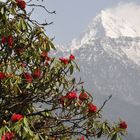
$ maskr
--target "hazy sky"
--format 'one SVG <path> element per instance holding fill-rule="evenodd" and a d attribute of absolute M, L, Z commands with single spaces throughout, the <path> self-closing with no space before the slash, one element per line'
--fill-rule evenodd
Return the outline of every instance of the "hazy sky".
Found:
<path fill-rule="evenodd" d="M 128 22 L 133 22 L 132 26 L 133 25 L 137 27 L 135 29 L 140 31 L 139 24 L 140 26 L 140 0 L 44 0 L 43 4 L 50 10 L 55 10 L 57 14 L 55 15 L 50 15 L 46 13 L 40 9 L 37 9 L 33 17 L 40 21 L 44 20 L 42 19 L 47 19 L 48 22 L 54 21 L 54 24 L 48 27 L 47 29 L 47 33 L 50 37 L 54 37 L 55 35 L 55 40 L 53 41 L 57 44 L 64 44 L 68 43 L 74 38 L 76 38 L 80 36 L 87 27 L 88 25 L 97 14 L 102 10 L 114 7 L 117 7 L 116 12 L 117 10 L 116 15 L 119 16 L 123 16 L 128 19 Z M 114 13 L 114 8 L 113 10 L 111 9 L 113 13 Z M 5 0 L 0 0 L 1 1 L 7 1 Z M 122 5 L 126 5 L 127 6 L 122 6 Z M 43 0 L 39 0 L 37 1 L 41 1 Z"/>
<path fill-rule="evenodd" d="M 134 13 L 139 13 L 139 16 L 140 14 L 140 0 L 44 0 L 43 4 L 50 10 L 56 10 L 57 15 L 49 15 L 40 9 L 37 9 L 33 17 L 40 21 L 41 21 L 46 18 L 48 22 L 54 21 L 54 24 L 50 26 L 47 27 L 47 33 L 50 37 L 54 37 L 55 35 L 55 41 L 53 41 L 57 44 L 64 44 L 68 43 L 74 38 L 75 38 L 79 37 L 86 28 L 87 26 L 98 13 L 102 10 L 109 8 L 115 7 L 119 4 L 122 5 L 125 3 L 131 3 L 129 6 L 128 10 L 131 11 L 131 15 L 132 17 Z M 133 10 L 131 10 L 131 6 L 132 2 L 134 4 L 135 2 L 135 7 L 133 4 Z M 138 11 L 132 11 L 135 9 L 139 9 Z M 140 19 L 140 16 L 139 17 L 135 16 L 138 19 Z M 124 9 L 123 8 L 119 9 L 120 10 Z M 114 12 L 113 9 L 112 12 Z M 129 16 L 129 15 L 130 14 L 126 15 Z M 139 7 L 136 6 L 138 5 Z M 5 0 L 1 0 L 3 1 Z"/>
<path fill-rule="evenodd" d="M 56 10 L 57 15 L 52 15 L 44 14 L 44 12 L 40 10 L 37 11 L 35 15 L 35 17 L 39 20 L 41 20 L 47 18 L 49 23 L 49 21 L 54 21 L 54 24 L 50 26 L 47 28 L 47 32 L 51 38 L 52 37 L 55 36 L 55 43 L 60 44 L 64 44 L 69 42 L 74 38 L 79 37 L 86 28 L 87 26 L 92 20 L 101 10 L 113 7 L 116 7 L 119 3 L 120 5 L 119 6 L 123 3 L 135 3 L 135 5 L 140 5 L 140 0 L 44 0 L 44 3 L 46 7 L 50 10 Z M 130 7 L 129 9 L 131 9 L 131 4 Z"/>

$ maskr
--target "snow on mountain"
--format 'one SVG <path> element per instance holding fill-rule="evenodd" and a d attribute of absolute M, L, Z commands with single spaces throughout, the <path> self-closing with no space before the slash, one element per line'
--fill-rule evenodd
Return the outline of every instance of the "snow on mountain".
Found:
<path fill-rule="evenodd" d="M 84 33 L 81 38 L 75 39 L 66 47 L 62 46 L 58 46 L 58 51 L 60 55 L 72 53 L 76 55 L 77 61 L 80 66 L 81 70 L 81 77 L 88 83 L 93 83 L 96 92 L 103 93 L 101 94 L 107 95 L 112 94 L 124 100 L 136 105 L 140 105 L 140 93 L 139 95 L 140 87 L 140 33 L 135 30 L 132 26 L 123 19 L 115 16 L 107 10 L 101 11 L 101 13 L 95 17 L 88 27 Z"/>
<path fill-rule="evenodd" d="M 114 15 L 107 10 L 105 11 L 101 11 L 101 13 L 94 18 L 92 22 L 88 27 L 88 29 L 85 34 L 82 41 L 85 41 L 90 39 L 90 38 L 94 39 L 92 38 L 98 38 L 106 36 L 109 37 L 113 38 L 117 38 L 122 36 L 131 37 L 136 37 L 140 36 L 140 33 L 137 32 L 136 29 L 133 29 L 133 26 L 126 22 L 128 21 L 124 20 L 126 19 L 120 18 Z"/>
<path fill-rule="evenodd" d="M 105 30 L 106 36 L 113 38 L 117 38 L 121 36 L 136 37 L 140 35 L 136 32 L 136 30 L 130 25 L 129 24 L 126 20 L 115 16 L 111 13 L 108 11 L 103 11 L 102 10 L 101 15 L 102 24 Z"/>
<path fill-rule="evenodd" d="M 140 65 L 140 33 L 136 31 L 136 29 L 131 25 L 125 21 L 126 20 L 118 17 L 117 17 L 111 13 L 107 10 L 105 11 L 101 11 L 101 13 L 95 17 L 90 25 L 89 25 L 87 30 L 85 31 L 83 36 L 79 39 L 73 39 L 71 44 L 70 47 L 71 52 L 73 52 L 78 49 L 85 47 L 84 43 L 85 44 L 89 44 L 92 45 L 96 42 L 94 41 L 97 40 L 102 39 L 102 42 L 101 42 L 104 49 L 107 53 L 114 53 L 120 57 L 123 57 L 124 55 L 129 59 L 135 63 L 135 64 Z M 111 40 L 109 39 L 112 39 L 117 46 L 115 47 L 116 46 L 113 47 L 114 44 L 111 44 L 111 42 L 106 42 Z M 66 51 L 64 48 L 68 48 L 67 49 L 67 52 L 69 47 L 63 47 L 61 50 L 65 50 Z"/>
<path fill-rule="evenodd" d="M 64 55 L 64 56 L 68 55 L 72 52 L 76 57 L 76 61 L 81 69 L 80 73 L 76 73 L 76 76 L 81 77 L 85 82 L 85 86 L 89 91 L 95 95 L 98 103 L 102 103 L 105 98 L 112 93 L 113 97 L 111 101 L 111 105 L 109 106 L 107 111 L 109 118 L 113 118 L 113 114 L 118 117 L 113 120 L 118 119 L 120 116 L 128 122 L 129 127 L 128 131 L 139 137 L 139 133 L 140 123 L 138 123 L 140 120 L 140 108 L 139 110 L 140 102 L 140 33 L 136 31 L 136 29 L 124 19 L 116 16 L 111 13 L 107 10 L 103 11 L 93 19 L 92 23 L 89 25 L 87 29 L 81 37 L 82 38 L 75 39 L 69 44 L 66 46 L 57 46 L 58 50 L 56 55 L 60 56 Z M 110 115 L 109 112 L 113 112 Z"/>

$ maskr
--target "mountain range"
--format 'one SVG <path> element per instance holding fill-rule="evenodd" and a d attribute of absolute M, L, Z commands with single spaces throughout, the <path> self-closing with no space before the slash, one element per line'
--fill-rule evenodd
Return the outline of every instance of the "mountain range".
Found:
<path fill-rule="evenodd" d="M 100 106 L 103 102 L 109 95 L 113 95 L 113 96 L 109 103 L 105 106 L 103 114 L 105 115 L 105 118 L 108 118 L 113 121 L 120 118 L 124 120 L 128 123 L 128 136 L 123 139 L 130 140 L 136 140 L 140 139 L 139 133 L 140 131 L 140 33 L 136 31 L 136 29 L 124 19 L 117 17 L 111 13 L 106 10 L 97 15 L 89 25 L 84 33 L 78 38 L 71 41 L 72 42 L 65 46 L 58 45 L 55 54 L 58 56 L 66 56 L 72 53 L 76 56 L 76 61 L 80 68 L 80 72 L 75 73 L 77 77 L 81 77 L 85 83 L 85 88 L 93 94 L 94 101 Z"/>

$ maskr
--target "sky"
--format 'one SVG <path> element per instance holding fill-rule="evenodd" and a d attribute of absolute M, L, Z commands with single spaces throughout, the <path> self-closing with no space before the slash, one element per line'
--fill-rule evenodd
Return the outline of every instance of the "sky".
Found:
<path fill-rule="evenodd" d="M 55 10 L 56 12 L 56 14 L 52 15 L 50 15 L 46 13 L 40 9 L 37 9 L 36 12 L 33 17 L 41 21 L 43 21 L 43 19 L 47 19 L 48 23 L 49 22 L 53 21 L 54 23 L 52 25 L 48 26 L 46 30 L 47 34 L 51 37 L 55 37 L 54 43 L 59 44 L 59 45 L 63 44 L 63 45 L 68 43 L 74 38 L 76 38 L 80 36 L 86 29 L 88 25 L 97 14 L 101 12 L 100 11 L 108 8 L 117 7 L 116 10 L 119 14 L 119 10 L 123 11 L 120 7 L 125 4 L 129 4 L 129 5 L 125 7 L 130 7 L 124 9 L 129 9 L 131 16 L 135 15 L 134 14 L 134 9 L 137 8 L 139 9 L 140 7 L 138 7 L 140 4 L 140 0 L 44 0 L 44 3 L 43 3 L 47 8 L 49 10 Z M 125 12 L 123 13 L 125 13 L 129 10 L 125 10 Z M 121 11 L 120 13 L 119 17 L 121 15 Z M 132 8 L 133 6 L 133 10 L 131 10 Z M 111 11 L 114 12 L 114 10 Z M 135 16 L 136 18 L 138 17 L 136 16 Z"/>
<path fill-rule="evenodd" d="M 41 8 L 37 8 L 34 13 L 32 17 L 33 18 L 41 22 L 42 21 L 47 20 L 47 22 L 51 22 L 53 21 L 54 23 L 46 28 L 46 32 L 49 37 L 51 38 L 55 37 L 54 43 L 56 44 L 63 45 L 70 43 L 74 38 L 78 38 L 86 29 L 89 24 L 96 15 L 100 13 L 101 10 L 109 10 L 117 16 L 123 17 L 123 18 L 127 19 L 128 23 L 132 23 L 136 30 L 140 31 L 139 24 L 140 26 L 140 0 L 44 0 L 41 2 L 42 0 L 33 0 L 33 2 L 44 5 L 47 9 L 51 11 L 55 10 L 56 14 L 51 15 L 46 13 Z M 1 1 L 7 1 L 5 0 L 0 0 Z"/>
<path fill-rule="evenodd" d="M 55 38 L 54 43 L 57 44 L 61 45 L 65 45 L 70 42 L 73 40 L 71 39 L 78 38 L 84 32 L 89 24 L 96 15 L 100 13 L 101 10 L 109 9 L 110 11 L 118 16 L 122 17 L 123 16 L 128 19 L 128 22 L 133 22 L 133 24 L 136 28 L 136 29 L 140 31 L 139 24 L 140 26 L 140 0 L 43 0 L 42 4 L 49 10 L 51 11 L 55 10 L 56 14 L 51 15 L 47 13 L 39 8 L 36 9 L 33 15 L 33 19 L 37 19 L 38 21 L 42 21 L 47 20 L 47 22 L 51 22 L 53 21 L 54 23 L 46 28 L 46 32 L 50 38 L 56 37 Z M 32 1 L 41 4 L 41 0 L 34 0 Z M 7 1 L 5 0 L 0 0 L 1 1 Z"/>

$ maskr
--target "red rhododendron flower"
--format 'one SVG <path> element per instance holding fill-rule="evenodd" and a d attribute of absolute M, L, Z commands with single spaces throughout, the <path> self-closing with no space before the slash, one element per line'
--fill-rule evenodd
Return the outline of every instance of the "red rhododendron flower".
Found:
<path fill-rule="evenodd" d="M 68 99 L 76 99 L 77 98 L 77 94 L 74 90 L 73 92 L 69 92 L 67 96 Z"/>
<path fill-rule="evenodd" d="M 11 118 L 12 122 L 16 122 L 22 119 L 23 119 L 23 115 L 14 113 Z"/>
<path fill-rule="evenodd" d="M 42 73 L 40 69 L 39 70 L 38 68 L 34 70 L 33 75 L 34 78 L 38 78 L 41 77 L 41 73 Z"/>
<path fill-rule="evenodd" d="M 26 7 L 26 4 L 24 0 L 16 0 L 18 7 L 22 9 L 23 11 Z"/>
<path fill-rule="evenodd" d="M 71 54 L 69 58 L 70 61 L 71 59 L 71 61 L 75 59 L 75 56 Z"/>
<path fill-rule="evenodd" d="M 88 104 L 88 109 L 90 113 L 95 113 L 97 111 L 97 107 L 91 103 Z"/>
<path fill-rule="evenodd" d="M 6 42 L 6 38 L 7 37 L 3 36 L 1 41 L 4 45 Z"/>
<path fill-rule="evenodd" d="M 128 127 L 125 121 L 121 121 L 119 125 L 119 128 L 124 129 L 126 129 Z"/>
<path fill-rule="evenodd" d="M 2 72 L 0 72 L 0 78 L 1 80 L 5 78 L 6 77 L 4 73 Z"/>
<path fill-rule="evenodd" d="M 80 140 L 84 140 L 84 136 L 83 135 L 80 139 Z"/>
<path fill-rule="evenodd" d="M 50 57 L 46 57 L 46 60 L 49 61 L 52 59 Z"/>
<path fill-rule="evenodd" d="M 45 58 L 48 57 L 48 52 L 46 51 L 42 51 L 41 56 Z"/>
<path fill-rule="evenodd" d="M 7 132 L 2 136 L 1 140 L 13 140 L 15 134 L 12 132 Z"/>
<path fill-rule="evenodd" d="M 69 62 L 67 58 L 62 58 L 64 57 L 58 59 L 65 64 L 68 64 Z"/>
<path fill-rule="evenodd" d="M 26 73 L 23 73 L 23 75 L 27 82 L 31 83 L 32 81 L 32 77 L 28 72 L 24 72 Z"/>
<path fill-rule="evenodd" d="M 84 94 L 82 91 L 79 96 L 79 99 L 82 101 L 88 99 L 89 96 L 88 95 L 85 91 Z"/>
<path fill-rule="evenodd" d="M 10 34 L 10 36 L 8 36 L 8 45 L 11 49 L 13 45 L 13 38 Z"/>

